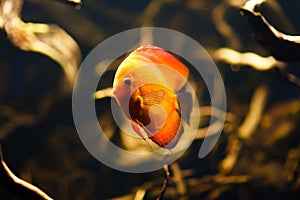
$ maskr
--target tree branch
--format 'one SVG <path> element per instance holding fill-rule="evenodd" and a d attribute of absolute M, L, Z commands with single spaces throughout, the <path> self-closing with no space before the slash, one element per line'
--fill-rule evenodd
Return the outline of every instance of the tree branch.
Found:
<path fill-rule="evenodd" d="M 45 193 L 41 190 L 35 186 L 19 178 L 13 174 L 4 161 L 3 158 L 1 144 L 0 146 L 0 162 L 1 160 L 0 169 L 0 185 L 6 189 L 7 190 L 13 193 L 26 200 L 52 200 L 52 198 L 50 197 Z"/>
<path fill-rule="evenodd" d="M 295 36 L 287 35 L 279 31 L 272 26 L 264 17 L 261 13 L 255 11 L 254 9 L 266 1 L 264 0 L 249 0 L 245 5 L 241 7 L 241 13 L 247 18 L 248 22 L 252 29 L 254 36 L 258 43 L 260 43 L 275 59 L 283 61 L 300 61 L 300 36 Z"/>

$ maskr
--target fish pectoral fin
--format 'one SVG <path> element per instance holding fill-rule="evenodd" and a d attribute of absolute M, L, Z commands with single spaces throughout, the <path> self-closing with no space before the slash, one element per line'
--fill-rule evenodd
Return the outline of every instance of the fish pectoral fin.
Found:
<path fill-rule="evenodd" d="M 184 91 L 177 94 L 177 97 L 179 104 L 181 112 L 180 113 L 181 118 L 185 121 L 190 125 L 190 117 L 193 105 L 193 101 L 191 93 L 187 91 Z"/>
<path fill-rule="evenodd" d="M 156 90 L 148 93 L 142 96 L 144 106 L 145 105 L 146 105 L 150 106 L 156 104 L 160 104 L 166 97 L 166 91 L 165 91 L 162 89 L 158 90 Z"/>

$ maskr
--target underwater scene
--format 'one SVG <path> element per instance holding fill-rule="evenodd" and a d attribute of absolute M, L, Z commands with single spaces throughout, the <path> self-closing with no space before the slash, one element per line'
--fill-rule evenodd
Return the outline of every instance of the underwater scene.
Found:
<path fill-rule="evenodd" d="M 29 199 L 86 200 L 202 200 L 300 199 L 300 26 L 299 15 L 300 1 L 293 0 L 77 0 L 0 0 L 0 199 L 14 200 Z"/>

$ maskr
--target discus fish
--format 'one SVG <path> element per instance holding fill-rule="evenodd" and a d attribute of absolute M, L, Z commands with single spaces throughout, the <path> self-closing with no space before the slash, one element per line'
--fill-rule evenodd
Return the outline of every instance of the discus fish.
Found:
<path fill-rule="evenodd" d="M 188 68 L 181 62 L 171 54 L 159 47 L 148 45 L 139 48 L 130 53 L 119 66 L 114 77 L 113 88 L 113 95 L 117 101 L 121 109 L 130 120 L 133 129 L 139 136 L 145 140 L 145 138 L 140 129 L 141 127 L 151 140 L 161 147 L 169 149 L 174 148 L 183 132 L 183 128 L 181 120 L 181 109 L 184 109 L 185 113 L 190 113 L 191 110 L 192 100 L 190 93 L 185 92 L 181 92 L 186 84 L 188 78 L 189 72 Z M 186 101 L 185 105 L 179 105 L 178 97 Z M 188 117 L 186 117 L 186 121 L 189 122 Z"/>

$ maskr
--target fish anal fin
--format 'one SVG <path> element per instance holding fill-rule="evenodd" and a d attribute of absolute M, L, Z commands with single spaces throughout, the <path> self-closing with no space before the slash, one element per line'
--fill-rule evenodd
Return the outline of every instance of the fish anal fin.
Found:
<path fill-rule="evenodd" d="M 133 123 L 135 122 L 131 122 L 131 125 L 134 131 L 144 140 L 151 149 L 153 152 L 153 149 L 149 142 L 148 142 L 144 136 L 144 134 L 140 131 L 139 127 L 135 124 Z"/>
<path fill-rule="evenodd" d="M 140 130 L 134 123 L 135 122 L 131 122 L 131 125 L 133 129 L 141 138 L 145 140 L 145 138 L 143 134 Z"/>

